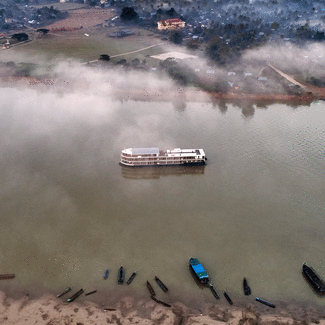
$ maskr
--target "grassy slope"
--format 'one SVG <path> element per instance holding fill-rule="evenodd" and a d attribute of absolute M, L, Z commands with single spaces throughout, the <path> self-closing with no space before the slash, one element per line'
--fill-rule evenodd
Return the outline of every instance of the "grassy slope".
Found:
<path fill-rule="evenodd" d="M 85 62 L 98 59 L 101 54 L 107 54 L 112 56 L 133 51 L 156 44 L 162 43 L 161 39 L 153 36 L 149 36 L 151 33 L 144 29 L 133 28 L 135 35 L 130 36 L 123 38 L 112 38 L 107 35 L 113 31 L 106 28 L 99 29 L 93 28 L 89 29 L 85 29 L 74 32 L 62 32 L 58 36 L 54 35 L 36 36 L 32 42 L 26 44 L 13 47 L 9 51 L 0 51 L 0 61 L 10 61 L 8 54 L 10 51 L 10 57 L 16 54 L 25 55 L 30 59 L 34 57 L 42 56 L 49 60 L 65 57 L 68 58 L 74 58 Z M 112 59 L 112 61 L 117 61 L 123 59 L 130 61 L 135 58 L 141 60 L 145 59 L 152 64 L 158 64 L 157 60 L 146 57 L 146 55 L 152 55 L 164 52 L 160 46 L 139 52 L 122 56 Z M 88 38 L 85 33 L 90 35 Z"/>

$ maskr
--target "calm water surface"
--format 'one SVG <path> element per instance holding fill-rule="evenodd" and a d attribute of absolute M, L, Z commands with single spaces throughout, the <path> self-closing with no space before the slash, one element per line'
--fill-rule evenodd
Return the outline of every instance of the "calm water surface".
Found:
<path fill-rule="evenodd" d="M 135 294 L 150 297 L 144 284 L 156 275 L 170 288 L 169 301 L 178 300 L 188 303 L 214 302 L 214 298 L 208 290 L 199 290 L 187 268 L 189 257 L 197 257 L 205 266 L 219 292 L 226 290 L 234 301 L 243 301 L 242 280 L 246 276 L 252 289 L 253 295 L 275 301 L 323 304 L 323 300 L 313 293 L 301 275 L 302 262 L 312 266 L 325 278 L 325 239 L 324 235 L 325 189 L 324 181 L 325 165 L 325 102 L 315 102 L 308 106 L 291 107 L 279 104 L 253 110 L 249 115 L 231 104 L 221 109 L 208 103 L 187 103 L 185 109 L 176 109 L 171 102 L 107 102 L 107 110 L 94 108 L 92 103 L 87 103 L 84 109 L 74 110 L 59 106 L 53 113 L 50 106 L 40 103 L 37 108 L 31 103 L 11 108 L 1 106 L 1 210 L 0 273 L 16 273 L 16 280 L 0 282 L 0 290 L 11 290 L 15 287 L 28 292 L 50 291 L 58 293 L 67 286 L 85 290 L 104 289 L 115 295 Z M 204 148 L 208 157 L 208 165 L 198 168 L 125 169 L 118 164 L 120 152 L 123 148 L 157 146 L 164 148 Z M 126 268 L 126 278 L 135 270 L 139 273 L 130 287 L 116 285 L 117 271 L 121 264 Z M 101 279 L 107 267 L 111 270 L 108 280 Z"/>

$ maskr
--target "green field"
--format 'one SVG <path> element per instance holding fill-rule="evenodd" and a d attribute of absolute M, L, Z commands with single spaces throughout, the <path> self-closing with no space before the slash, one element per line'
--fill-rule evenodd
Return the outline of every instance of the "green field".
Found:
<path fill-rule="evenodd" d="M 65 11 L 66 10 L 71 10 L 76 9 L 85 8 L 85 4 L 75 3 L 70 2 L 62 3 L 58 2 L 54 2 L 52 3 L 45 4 L 39 5 L 33 5 L 33 7 L 38 8 L 44 7 L 49 7 L 53 6 L 55 8 L 59 10 Z"/>
<path fill-rule="evenodd" d="M 71 58 L 84 62 L 97 60 L 101 54 L 107 54 L 111 56 L 120 55 L 112 59 L 112 63 L 124 59 L 129 62 L 136 58 L 141 61 L 145 59 L 149 64 L 154 65 L 160 64 L 154 59 L 152 59 L 148 56 L 159 54 L 165 52 L 162 46 L 153 47 L 139 52 L 122 55 L 121 54 L 139 50 L 157 44 L 165 43 L 160 38 L 146 30 L 133 27 L 134 35 L 122 38 L 117 38 L 107 37 L 113 31 L 106 28 L 99 29 L 92 28 L 90 29 L 85 29 L 74 32 L 63 32 L 58 35 L 48 35 L 40 36 L 36 35 L 29 37 L 33 40 L 29 43 L 13 46 L 10 50 L 0 51 L 0 61 L 4 62 L 14 60 L 15 57 L 25 57 L 24 61 L 35 63 L 42 58 L 48 61 L 60 59 Z"/>

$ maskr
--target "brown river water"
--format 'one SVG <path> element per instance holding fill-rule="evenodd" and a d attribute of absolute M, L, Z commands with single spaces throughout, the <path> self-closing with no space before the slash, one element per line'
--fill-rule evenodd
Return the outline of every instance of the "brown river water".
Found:
<path fill-rule="evenodd" d="M 304 261 L 325 278 L 325 181 L 325 111 L 325 102 L 313 102 L 308 106 L 270 105 L 263 108 L 251 107 L 249 112 L 231 104 L 219 107 L 210 103 L 187 103 L 180 108 L 169 102 L 104 101 L 94 104 L 91 100 L 81 103 L 77 96 L 69 95 L 58 98 L 54 95 L 45 101 L 39 96 L 36 102 L 27 90 L 22 90 L 1 104 L 1 182 L 0 273 L 16 273 L 15 280 L 1 281 L 0 289 L 9 292 L 27 292 L 35 295 L 46 292 L 59 293 L 67 286 L 87 291 L 102 290 L 112 302 L 122 295 L 148 296 L 146 281 L 154 282 L 154 276 L 158 276 L 170 289 L 172 300 L 195 305 L 215 301 L 209 290 L 199 290 L 188 269 L 188 259 L 195 256 L 203 263 L 211 277 L 213 283 L 220 292 L 226 290 L 235 303 L 243 300 L 242 279 L 247 277 L 253 295 L 275 302 L 289 302 L 322 305 L 324 300 L 314 294 L 302 276 L 301 268 Z M 203 148 L 208 158 L 207 165 L 202 167 L 148 168 L 132 169 L 119 166 L 120 151 L 125 148 L 149 146 L 164 148 Z M 127 279 L 135 269 L 138 273 L 131 286 L 117 284 L 117 272 L 121 265 L 125 268 Z M 107 267 L 111 270 L 108 279 L 102 280 Z"/>

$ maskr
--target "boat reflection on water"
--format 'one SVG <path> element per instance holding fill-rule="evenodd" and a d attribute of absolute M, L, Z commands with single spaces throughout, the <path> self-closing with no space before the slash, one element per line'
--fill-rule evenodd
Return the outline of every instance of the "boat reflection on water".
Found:
<path fill-rule="evenodd" d="M 177 176 L 196 175 L 200 175 L 204 174 L 205 165 L 201 165 L 197 166 L 166 166 L 144 167 L 137 168 L 125 166 L 121 166 L 122 176 L 127 179 L 158 179 L 162 176 Z"/>

